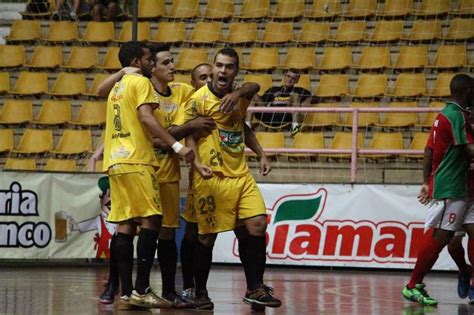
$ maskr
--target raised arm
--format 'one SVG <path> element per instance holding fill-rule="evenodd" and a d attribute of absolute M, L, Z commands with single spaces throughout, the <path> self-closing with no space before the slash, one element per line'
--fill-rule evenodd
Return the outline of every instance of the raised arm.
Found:
<path fill-rule="evenodd" d="M 260 88 L 259 84 L 251 82 L 246 82 L 239 88 L 230 93 L 226 94 L 221 100 L 221 104 L 220 109 L 221 112 L 228 113 L 232 112 L 240 97 L 250 100 L 259 92 Z"/>
<path fill-rule="evenodd" d="M 100 84 L 97 91 L 98 95 L 102 97 L 106 97 L 112 89 L 116 82 L 120 80 L 123 76 L 127 74 L 140 73 L 140 69 L 135 67 L 125 67 L 123 68 L 117 72 L 111 75 Z"/>

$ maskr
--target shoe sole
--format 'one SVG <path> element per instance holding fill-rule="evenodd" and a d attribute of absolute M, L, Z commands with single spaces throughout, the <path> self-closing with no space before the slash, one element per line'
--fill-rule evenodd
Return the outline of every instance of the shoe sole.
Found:
<path fill-rule="evenodd" d="M 113 304 L 114 302 L 114 300 L 105 300 L 99 299 L 99 302 L 102 304 L 106 305 Z"/>
<path fill-rule="evenodd" d="M 195 306 L 194 306 L 193 310 L 204 311 L 210 311 L 214 310 L 214 305 L 212 304 L 205 304 L 207 305 Z"/>
<path fill-rule="evenodd" d="M 407 299 L 406 300 L 411 302 L 418 303 L 419 305 L 431 307 L 437 307 L 438 303 L 434 304 L 426 304 L 422 303 L 419 301 L 418 300 L 409 298 L 402 294 L 403 298 Z M 473 302 L 474 304 L 474 301 Z"/>
<path fill-rule="evenodd" d="M 264 303 L 251 299 L 247 298 L 243 298 L 243 302 L 249 305 L 254 306 L 266 307 L 277 308 L 281 306 L 281 302 L 268 303 Z"/>

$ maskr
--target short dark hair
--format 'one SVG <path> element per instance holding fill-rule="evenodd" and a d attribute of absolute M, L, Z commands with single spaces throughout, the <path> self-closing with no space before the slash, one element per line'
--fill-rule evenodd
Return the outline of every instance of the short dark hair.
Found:
<path fill-rule="evenodd" d="M 123 44 L 120 48 L 118 56 L 120 62 L 122 66 L 123 67 L 127 67 L 131 65 L 132 60 L 136 58 L 140 59 L 144 54 L 143 48 L 144 48 L 148 47 L 136 41 L 131 41 Z"/>
<path fill-rule="evenodd" d="M 163 43 L 158 43 L 160 44 L 155 44 L 150 46 L 151 53 L 154 59 L 156 57 L 156 53 L 157 54 L 164 51 L 170 51 L 170 45 Z"/>
<path fill-rule="evenodd" d="M 191 73 L 191 77 L 193 80 L 195 76 L 195 72 L 199 67 L 203 66 L 207 66 L 212 68 L 212 65 L 208 63 L 201 63 L 197 65 L 192 69 Z"/>
<path fill-rule="evenodd" d="M 466 74 L 456 74 L 452 79 L 450 83 L 450 88 L 451 96 L 456 97 L 462 97 L 466 93 L 469 88 L 474 88 L 474 78 Z"/>
<path fill-rule="evenodd" d="M 216 54 L 214 58 L 214 62 L 215 62 L 217 55 L 221 54 L 222 55 L 228 56 L 235 59 L 236 61 L 236 67 L 239 68 L 239 58 L 238 54 L 234 48 L 227 46 L 225 47 L 220 49 Z"/>
<path fill-rule="evenodd" d="M 285 73 L 291 72 L 297 74 L 297 75 L 301 75 L 302 71 L 299 69 L 293 68 L 291 68 L 287 70 L 286 71 Z"/>

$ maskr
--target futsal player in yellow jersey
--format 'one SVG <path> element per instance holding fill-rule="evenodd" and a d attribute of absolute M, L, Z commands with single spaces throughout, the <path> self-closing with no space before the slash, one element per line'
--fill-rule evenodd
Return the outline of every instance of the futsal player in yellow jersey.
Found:
<path fill-rule="evenodd" d="M 214 61 L 211 82 L 194 93 L 186 105 L 185 121 L 191 120 L 198 116 L 212 117 L 218 127 L 209 135 L 199 139 L 195 166 L 199 173 L 195 172 L 193 179 L 194 188 L 194 199 L 199 232 L 198 241 L 195 252 L 195 270 L 196 292 L 195 304 L 197 308 L 212 309 L 213 305 L 208 296 L 206 285 L 212 261 L 212 250 L 217 233 L 234 229 L 237 225 L 237 220 L 242 220 L 249 234 L 245 241 L 245 256 L 242 260 L 247 282 L 247 291 L 243 301 L 252 305 L 275 307 L 280 307 L 281 301 L 272 296 L 273 291 L 262 283 L 266 260 L 265 232 L 266 228 L 266 210 L 264 202 L 256 183 L 249 171 L 244 154 L 244 136 L 252 137 L 252 133 L 245 130 L 245 121 L 246 111 L 251 99 L 258 91 L 258 87 L 250 93 L 240 96 L 234 106 L 226 106 L 223 101 L 231 95 L 236 96 L 232 90 L 239 67 L 239 59 L 234 49 L 227 47 L 218 51 Z M 187 137 L 187 142 L 194 143 L 193 137 Z M 263 150 L 258 146 L 260 156 L 264 156 Z"/>
<path fill-rule="evenodd" d="M 156 242 L 161 224 L 161 206 L 155 169 L 159 166 L 154 153 L 152 137 L 159 138 L 187 161 L 194 160 L 194 151 L 178 143 L 160 124 L 153 115 L 153 110 L 159 106 L 159 101 L 151 83 L 148 78 L 151 74 L 153 59 L 149 48 L 136 42 L 127 42 L 120 48 L 119 59 L 123 67 L 132 66 L 140 69 L 141 74 L 126 75 L 115 84 L 108 98 L 104 144 L 104 171 L 108 172 L 110 180 L 111 201 L 112 205 L 108 221 L 118 223 L 115 253 L 118 258 L 118 265 L 123 297 L 132 304 L 148 308 L 168 306 L 167 302 L 155 295 L 149 285 L 150 272 L 156 249 Z M 137 225 L 136 220 L 140 220 L 141 227 L 137 244 L 137 276 L 134 290 L 132 284 L 133 254 L 133 239 Z"/>

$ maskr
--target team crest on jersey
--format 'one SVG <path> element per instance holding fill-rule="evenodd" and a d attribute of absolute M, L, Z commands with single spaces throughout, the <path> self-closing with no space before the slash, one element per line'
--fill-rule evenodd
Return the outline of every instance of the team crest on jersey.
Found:
<path fill-rule="evenodd" d="M 161 103 L 160 106 L 160 110 L 166 113 L 171 113 L 177 110 L 177 104 L 171 103 Z"/>
<path fill-rule="evenodd" d="M 218 128 L 220 142 L 220 146 L 229 151 L 235 153 L 240 153 L 244 150 L 242 135 L 241 131 L 230 131 L 219 129 Z"/>

